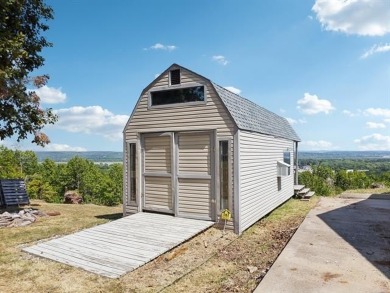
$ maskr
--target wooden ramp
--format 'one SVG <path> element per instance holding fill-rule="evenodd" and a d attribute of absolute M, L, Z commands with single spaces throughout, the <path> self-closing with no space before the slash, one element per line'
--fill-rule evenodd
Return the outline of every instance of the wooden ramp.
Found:
<path fill-rule="evenodd" d="M 107 277 L 116 278 L 143 265 L 211 226 L 215 222 L 180 218 L 167 215 L 148 213 L 138 213 L 118 220 L 87 229 L 76 233 L 37 244 L 23 249 L 23 251 L 83 269 Z"/>

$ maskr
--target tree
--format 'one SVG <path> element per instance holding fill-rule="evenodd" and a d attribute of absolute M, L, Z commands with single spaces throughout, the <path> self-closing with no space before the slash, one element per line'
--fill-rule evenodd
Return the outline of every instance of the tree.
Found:
<path fill-rule="evenodd" d="M 53 18 L 53 10 L 41 0 L 1 0 L 0 5 L 0 140 L 10 137 L 16 137 L 18 142 L 32 134 L 34 137 L 32 142 L 42 146 L 50 142 L 47 136 L 41 131 L 46 124 L 54 124 L 57 119 L 51 108 L 43 109 L 40 104 L 40 99 L 34 91 L 28 91 L 27 86 L 41 87 L 46 84 L 49 77 L 45 75 L 30 77 L 31 72 L 44 65 L 44 59 L 40 54 L 43 48 L 53 46 L 40 34 L 49 28 L 45 22 Z"/>

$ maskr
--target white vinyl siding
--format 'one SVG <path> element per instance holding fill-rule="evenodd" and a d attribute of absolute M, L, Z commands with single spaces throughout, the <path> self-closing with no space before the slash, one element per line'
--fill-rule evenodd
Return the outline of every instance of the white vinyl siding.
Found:
<path fill-rule="evenodd" d="M 283 139 L 257 133 L 239 130 L 239 185 L 239 221 L 240 233 L 294 195 L 294 183 L 293 172 L 288 176 L 281 177 L 281 190 L 278 191 L 277 176 L 277 161 L 283 161 L 283 152 L 287 149 L 293 150 L 293 141 Z"/>

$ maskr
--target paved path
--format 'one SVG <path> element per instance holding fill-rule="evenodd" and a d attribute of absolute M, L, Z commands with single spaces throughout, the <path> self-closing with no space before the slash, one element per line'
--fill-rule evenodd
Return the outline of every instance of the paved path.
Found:
<path fill-rule="evenodd" d="M 111 278 L 116 278 L 143 265 L 211 226 L 214 222 L 180 218 L 167 215 L 148 213 L 138 213 L 121 219 L 81 231 L 76 233 L 37 244 L 23 249 L 26 252 L 73 266 Z"/>
<path fill-rule="evenodd" d="M 390 293 L 390 195 L 383 199 L 374 199 L 366 195 L 359 198 L 322 198 L 316 207 L 311 211 L 265 277 L 254 292 L 264 292 L 268 293 L 277 292 L 299 293 L 312 292 L 319 293 L 323 292 L 342 293 L 346 292 L 363 293 Z"/>

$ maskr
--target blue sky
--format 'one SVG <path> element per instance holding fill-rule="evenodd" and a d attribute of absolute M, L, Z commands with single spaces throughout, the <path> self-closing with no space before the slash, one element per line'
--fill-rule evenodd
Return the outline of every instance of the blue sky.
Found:
<path fill-rule="evenodd" d="M 52 107 L 60 116 L 58 124 L 44 128 L 52 143 L 43 150 L 95 150 L 122 151 L 122 130 L 142 90 L 160 73 L 175 62 L 190 69 L 288 119 L 302 139 L 299 150 L 390 150 L 390 0 L 303 0 L 295 1 L 273 0 L 262 1 L 214 0 L 183 1 L 171 0 L 160 1 L 142 0 L 126 1 L 122 0 L 62 1 L 46 1 L 54 9 L 55 19 L 49 22 L 50 29 L 45 35 L 55 46 L 44 50 L 45 64 L 36 74 L 47 73 L 51 77 L 47 86 L 39 91 L 44 107 Z M 24 140 L 17 147 L 24 149 L 42 150 Z M 15 145 L 12 140 L 1 142 L 6 145 Z"/>

